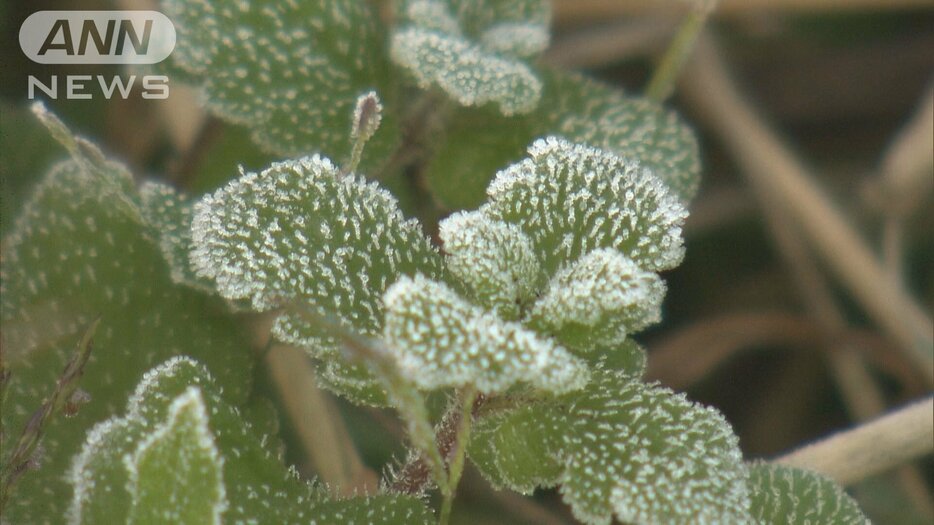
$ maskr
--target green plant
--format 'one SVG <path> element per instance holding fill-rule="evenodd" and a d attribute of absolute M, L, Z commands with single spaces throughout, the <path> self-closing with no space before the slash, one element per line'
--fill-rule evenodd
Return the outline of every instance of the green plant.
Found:
<path fill-rule="evenodd" d="M 830 482 L 805 471 L 745 463 L 731 427 L 719 413 L 642 379 L 646 355 L 631 336 L 660 319 L 665 285 L 658 273 L 680 264 L 684 251 L 681 228 L 697 186 L 698 152 L 691 132 L 674 114 L 648 99 L 626 96 L 589 79 L 540 66 L 534 58 L 548 44 L 548 4 L 539 0 L 399 1 L 386 25 L 367 2 L 237 2 L 168 0 L 164 7 L 179 29 L 179 44 L 168 70 L 204 88 L 212 113 L 249 129 L 254 141 L 275 155 L 300 157 L 241 174 L 213 193 L 195 199 L 155 180 L 139 185 L 129 172 L 38 105 L 35 113 L 71 154 L 41 181 L 3 246 L 4 432 L 24 428 L 26 448 L 4 447 L 3 502 L 11 522 L 186 522 L 447 523 L 465 462 L 469 458 L 492 484 L 525 493 L 557 485 L 576 517 L 586 523 L 777 523 L 793 514 L 798 523 L 854 523 L 866 521 L 854 503 Z M 239 320 L 247 312 L 273 311 L 275 340 L 303 348 L 314 361 L 321 385 L 357 404 L 395 408 L 406 423 L 413 454 L 372 495 L 342 499 L 288 471 L 282 463 L 266 405 L 250 393 L 255 357 Z M 87 360 L 86 326 L 100 317 L 81 385 L 92 398 L 72 419 L 48 418 L 48 403 L 39 424 L 30 415 L 49 391 L 74 393 L 74 374 L 57 378 L 77 339 Z M 439 223 L 440 247 L 378 181 L 395 184 L 414 173 L 425 179 L 440 204 L 458 211 Z M 450 396 L 441 420 L 432 417 L 427 398 L 436 392 Z M 26 465 L 40 436 L 45 450 L 41 469 Z M 436 517 L 422 497 L 434 487 L 442 498 Z"/>

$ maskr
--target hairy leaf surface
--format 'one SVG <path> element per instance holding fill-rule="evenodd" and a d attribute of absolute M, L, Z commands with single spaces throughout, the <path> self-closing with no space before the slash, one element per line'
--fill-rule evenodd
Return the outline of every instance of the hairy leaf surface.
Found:
<path fill-rule="evenodd" d="M 158 239 L 159 246 L 169 266 L 172 279 L 176 283 L 185 285 L 208 292 L 213 292 L 212 282 L 195 274 L 189 259 L 189 255 L 193 248 L 191 229 L 194 201 L 170 186 L 159 182 L 150 181 L 143 184 L 139 190 L 142 216 L 152 227 L 152 235 Z"/>
<path fill-rule="evenodd" d="M 513 320 L 518 319 L 522 305 L 532 301 L 543 278 L 541 268 L 530 239 L 516 225 L 491 220 L 480 212 L 457 212 L 440 223 L 440 236 L 446 256 L 445 261 L 448 271 L 467 288 L 472 298 L 504 319 Z"/>
<path fill-rule="evenodd" d="M 467 302 L 446 285 L 417 275 L 414 279 L 405 277 L 390 287 L 385 296 L 386 316 L 384 339 L 397 358 L 400 371 L 420 387 L 427 389 L 472 385 L 484 393 L 502 392 L 521 380 L 543 390 L 562 392 L 582 388 L 588 377 L 586 365 L 561 347 L 514 322 L 508 322 Z"/>
<path fill-rule="evenodd" d="M 6 518 L 12 523 L 60 523 L 71 491 L 62 476 L 70 457 L 77 452 L 82 436 L 92 423 L 111 416 L 131 391 L 139 374 L 172 355 L 189 354 L 203 361 L 223 384 L 228 401 L 239 406 L 250 391 L 252 359 L 237 322 L 225 315 L 222 302 L 174 283 L 158 245 L 142 215 L 135 183 L 126 168 L 108 160 L 91 142 L 72 136 L 64 125 L 40 107 L 36 110 L 55 136 L 72 152 L 72 159 L 56 165 L 37 186 L 3 245 L 0 299 L 4 359 L 13 374 L 0 412 L 6 436 L 16 436 L 50 392 L 88 322 L 100 316 L 91 357 L 79 386 L 92 398 L 73 418 L 54 417 L 42 442 L 41 469 L 26 472 L 17 483 Z M 4 460 L 15 440 L 2 439 Z"/>
<path fill-rule="evenodd" d="M 547 291 L 534 305 L 530 314 L 530 325 L 556 335 L 558 339 L 571 348 L 585 352 L 597 347 L 610 347 L 622 344 L 629 335 L 661 319 L 660 309 L 666 286 L 657 274 L 645 271 L 616 250 L 601 248 L 588 253 L 576 261 L 561 268 L 549 283 Z"/>
<path fill-rule="evenodd" d="M 373 89 L 387 96 L 391 90 L 382 34 L 370 2 L 355 0 L 310 0 L 298 2 L 194 0 L 163 0 L 164 11 L 177 27 L 178 41 L 172 56 L 174 63 L 206 90 L 208 107 L 222 118 L 251 128 L 256 141 L 269 151 L 288 156 L 320 152 L 337 159 L 349 155 L 351 147 L 348 132 L 355 99 Z M 382 159 L 396 141 L 398 133 L 392 115 L 386 115 L 386 120 L 368 147 L 365 158 Z"/>
<path fill-rule="evenodd" d="M 624 523 L 743 523 L 748 521 L 749 494 L 746 485 L 746 471 L 733 430 L 717 411 L 692 403 L 666 389 L 642 383 L 632 377 L 598 369 L 585 389 L 479 420 L 469 450 L 472 459 L 492 483 L 528 493 L 538 487 L 560 485 L 560 491 L 578 519 L 589 524 L 609 524 L 614 516 Z"/>
<path fill-rule="evenodd" d="M 443 0 L 411 0 L 403 3 L 399 10 L 401 24 L 391 37 L 390 53 L 394 62 L 406 69 L 423 89 L 437 87 L 462 106 L 480 106 L 494 104 L 502 115 L 522 114 L 534 110 L 541 96 L 541 82 L 530 66 L 519 59 L 534 56 L 548 45 L 548 3 L 538 1 L 478 2 L 447 2 Z"/>
<path fill-rule="evenodd" d="M 499 172 L 487 191 L 490 201 L 480 209 L 491 218 L 518 225 L 529 237 L 546 271 L 551 275 L 567 261 L 573 261 L 597 248 L 614 248 L 644 269 L 652 271 L 672 268 L 681 262 L 684 251 L 681 227 L 687 213 L 680 202 L 649 169 L 607 151 L 570 143 L 562 139 L 550 137 L 535 142 L 529 149 L 528 158 Z"/>
<path fill-rule="evenodd" d="M 235 409 L 223 401 L 217 385 L 204 367 L 188 358 L 175 358 L 147 372 L 131 397 L 125 415 L 99 424 L 90 432 L 81 453 L 75 458 L 70 478 L 76 489 L 70 512 L 71 523 L 266 523 L 344 523 L 348 519 L 383 524 L 429 523 L 430 513 L 418 500 L 409 497 L 381 495 L 370 499 L 329 500 L 326 491 L 303 482 L 266 449 Z"/>
<path fill-rule="evenodd" d="M 869 521 L 863 514 L 855 501 L 842 490 L 840 486 L 818 474 L 795 468 L 772 464 L 758 463 L 750 466 L 750 478 L 749 482 L 752 502 L 752 514 L 759 525 L 798 525 L 821 524 L 850 525 L 868 525 Z"/>
<path fill-rule="evenodd" d="M 260 173 L 247 173 L 211 195 L 206 196 L 196 205 L 192 228 L 195 247 L 191 257 L 197 273 L 214 280 L 221 295 L 229 299 L 248 299 L 259 312 L 281 307 L 293 302 L 305 303 L 326 317 L 332 316 L 364 335 L 378 335 L 382 321 L 382 294 L 399 276 L 420 273 L 436 276 L 441 272 L 441 258 L 421 231 L 417 221 L 404 219 L 394 198 L 382 188 L 355 175 L 344 175 L 328 160 L 318 155 L 274 164 Z M 334 362 L 341 361 L 333 338 L 297 314 L 288 313 L 278 316 L 273 331 L 278 339 L 306 348 L 315 357 Z M 362 402 L 385 403 L 384 396 L 364 367 L 343 362 L 327 366 L 326 383 Z M 354 388 L 341 389 L 341 382 Z"/>
<path fill-rule="evenodd" d="M 555 135 L 618 153 L 624 157 L 637 160 L 650 169 L 685 203 L 689 203 L 698 190 L 700 167 L 698 147 L 692 131 L 676 114 L 655 103 L 639 97 L 627 95 L 606 85 L 581 76 L 543 68 L 538 74 L 543 83 L 542 99 L 536 110 L 526 115 L 505 117 L 494 111 L 463 109 L 456 111 L 446 132 L 446 136 L 429 163 L 426 175 L 433 191 L 445 205 L 453 209 L 474 208 L 482 202 L 486 185 L 495 171 L 522 158 L 528 145 L 541 136 Z"/>

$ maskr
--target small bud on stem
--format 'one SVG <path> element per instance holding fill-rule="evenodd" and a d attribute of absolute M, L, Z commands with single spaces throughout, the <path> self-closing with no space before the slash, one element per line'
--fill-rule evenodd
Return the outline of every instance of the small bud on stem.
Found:
<path fill-rule="evenodd" d="M 353 172 L 357 167 L 361 159 L 363 150 L 366 144 L 379 128 L 382 118 L 382 105 L 376 92 L 372 91 L 358 97 L 353 116 L 351 132 L 352 149 L 350 161 L 342 171 L 346 173 Z"/>

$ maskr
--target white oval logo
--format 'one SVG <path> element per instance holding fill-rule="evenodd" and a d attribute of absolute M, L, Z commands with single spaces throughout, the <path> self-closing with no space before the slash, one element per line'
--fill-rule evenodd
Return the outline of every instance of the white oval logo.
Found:
<path fill-rule="evenodd" d="M 176 41 L 175 27 L 168 17 L 156 11 L 112 11 L 39 11 L 29 16 L 22 25 L 19 32 L 19 42 L 24 53 L 35 62 L 43 64 L 155 64 L 167 58 L 174 48 Z"/>

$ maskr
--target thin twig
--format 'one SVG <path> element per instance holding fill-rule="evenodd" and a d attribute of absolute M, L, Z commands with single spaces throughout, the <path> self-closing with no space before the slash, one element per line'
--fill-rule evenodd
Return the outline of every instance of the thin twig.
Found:
<path fill-rule="evenodd" d="M 843 484 L 848 485 L 934 452 L 934 396 L 889 413 L 880 418 L 857 427 L 834 435 L 775 459 L 774 462 L 819 472 Z"/>
<path fill-rule="evenodd" d="M 676 18 L 669 16 L 645 16 L 638 19 L 624 19 L 606 26 L 588 27 L 561 37 L 554 41 L 545 54 L 544 60 L 552 65 L 567 68 L 589 68 L 600 67 L 634 57 L 652 54 L 663 47 L 675 32 L 677 27 Z"/>
<path fill-rule="evenodd" d="M 274 345 L 266 355 L 266 362 L 270 376 L 278 391 L 285 411 L 294 426 L 304 449 L 313 464 L 315 471 L 329 487 L 336 488 L 338 493 L 345 496 L 374 492 L 377 487 L 377 475 L 365 466 L 334 403 L 316 384 L 314 370 L 307 356 L 299 349 L 285 345 Z"/>
<path fill-rule="evenodd" d="M 934 186 L 934 147 L 934 85 L 926 87 L 924 97 L 915 113 L 906 125 L 901 129 L 888 148 L 880 165 L 878 177 L 867 185 L 865 193 L 867 199 L 883 216 L 882 250 L 884 264 L 893 286 L 903 286 L 904 232 L 906 219 L 929 197 Z"/>
<path fill-rule="evenodd" d="M 445 455 L 435 437 L 435 432 L 431 424 L 424 397 L 408 379 L 402 376 L 395 361 L 381 342 L 352 331 L 335 318 L 323 315 L 303 305 L 283 303 L 289 310 L 302 316 L 304 320 L 328 332 L 340 342 L 340 348 L 344 357 L 353 362 L 366 365 L 382 383 L 391 401 L 407 424 L 408 437 L 420 454 L 414 455 L 427 465 L 429 474 L 445 497 L 449 495 L 451 490 L 448 484 Z"/>
<path fill-rule="evenodd" d="M 397 470 L 389 484 L 389 490 L 393 492 L 417 495 L 423 493 L 432 481 L 430 466 L 421 455 L 411 455 L 405 464 Z M 435 429 L 435 439 L 436 445 L 443 458 L 450 458 L 455 443 L 461 417 L 461 410 L 459 406 L 453 404 L 444 414 Z M 485 397 L 481 395 L 475 399 L 472 412 L 475 417 L 486 401 Z"/>
<path fill-rule="evenodd" d="M 454 442 L 451 452 L 446 459 L 449 465 L 449 474 L 448 481 L 449 493 L 444 495 L 439 517 L 439 525 L 448 525 L 454 499 L 463 472 L 466 455 L 466 450 L 470 437 L 470 432 L 473 420 L 473 409 L 478 393 L 474 387 L 466 387 L 460 393 L 460 415 Z"/>
<path fill-rule="evenodd" d="M 817 321 L 822 330 L 824 354 L 835 382 L 851 417 L 858 421 L 865 421 L 883 412 L 886 406 L 883 392 L 866 365 L 864 354 L 850 339 L 842 339 L 838 336 L 850 328 L 827 283 L 797 232 L 779 204 L 766 193 L 758 191 L 757 195 L 762 204 L 770 231 L 778 246 L 778 251 L 791 271 L 795 283 L 811 314 Z M 934 512 L 929 489 L 923 475 L 914 467 L 906 465 L 899 468 L 896 478 L 919 512 L 930 517 Z"/>
<path fill-rule="evenodd" d="M 762 122 L 760 118 L 732 83 L 717 49 L 709 39 L 702 38 L 687 76 L 691 81 L 684 83 L 685 93 L 731 150 L 742 167 L 742 172 L 754 184 L 761 185 L 763 191 L 781 202 L 807 235 L 812 245 L 877 323 L 893 337 L 930 383 L 934 383 L 934 325 L 930 318 L 904 290 L 892 285 L 879 261 L 817 186 L 808 172 L 801 163 Z"/>
<path fill-rule="evenodd" d="M 34 463 L 34 458 L 52 418 L 61 411 L 66 415 L 75 415 L 78 403 L 86 402 L 89 398 L 86 392 L 79 390 L 78 386 L 92 351 L 92 341 L 101 319 L 97 317 L 86 329 L 77 344 L 75 352 L 56 381 L 55 387 L 51 394 L 28 420 L 15 446 L 0 470 L 0 515 L 13 491 L 15 483 L 25 474 Z M 2 370 L 4 384 L 0 386 L 5 387 L 10 373 L 4 366 Z"/>
<path fill-rule="evenodd" d="M 701 33 L 712 10 L 713 1 L 708 2 L 697 0 L 691 10 L 681 24 L 675 36 L 655 70 L 646 89 L 646 97 L 660 103 L 665 101 L 673 92 L 679 76 L 692 53 L 698 37 Z"/>
<path fill-rule="evenodd" d="M 646 377 L 662 381 L 665 385 L 678 390 L 685 389 L 726 361 L 746 349 L 779 344 L 789 346 L 811 346 L 818 340 L 820 333 L 815 323 L 806 317 L 782 312 L 745 312 L 725 314 L 696 322 L 657 342 L 650 344 L 651 349 Z"/>

